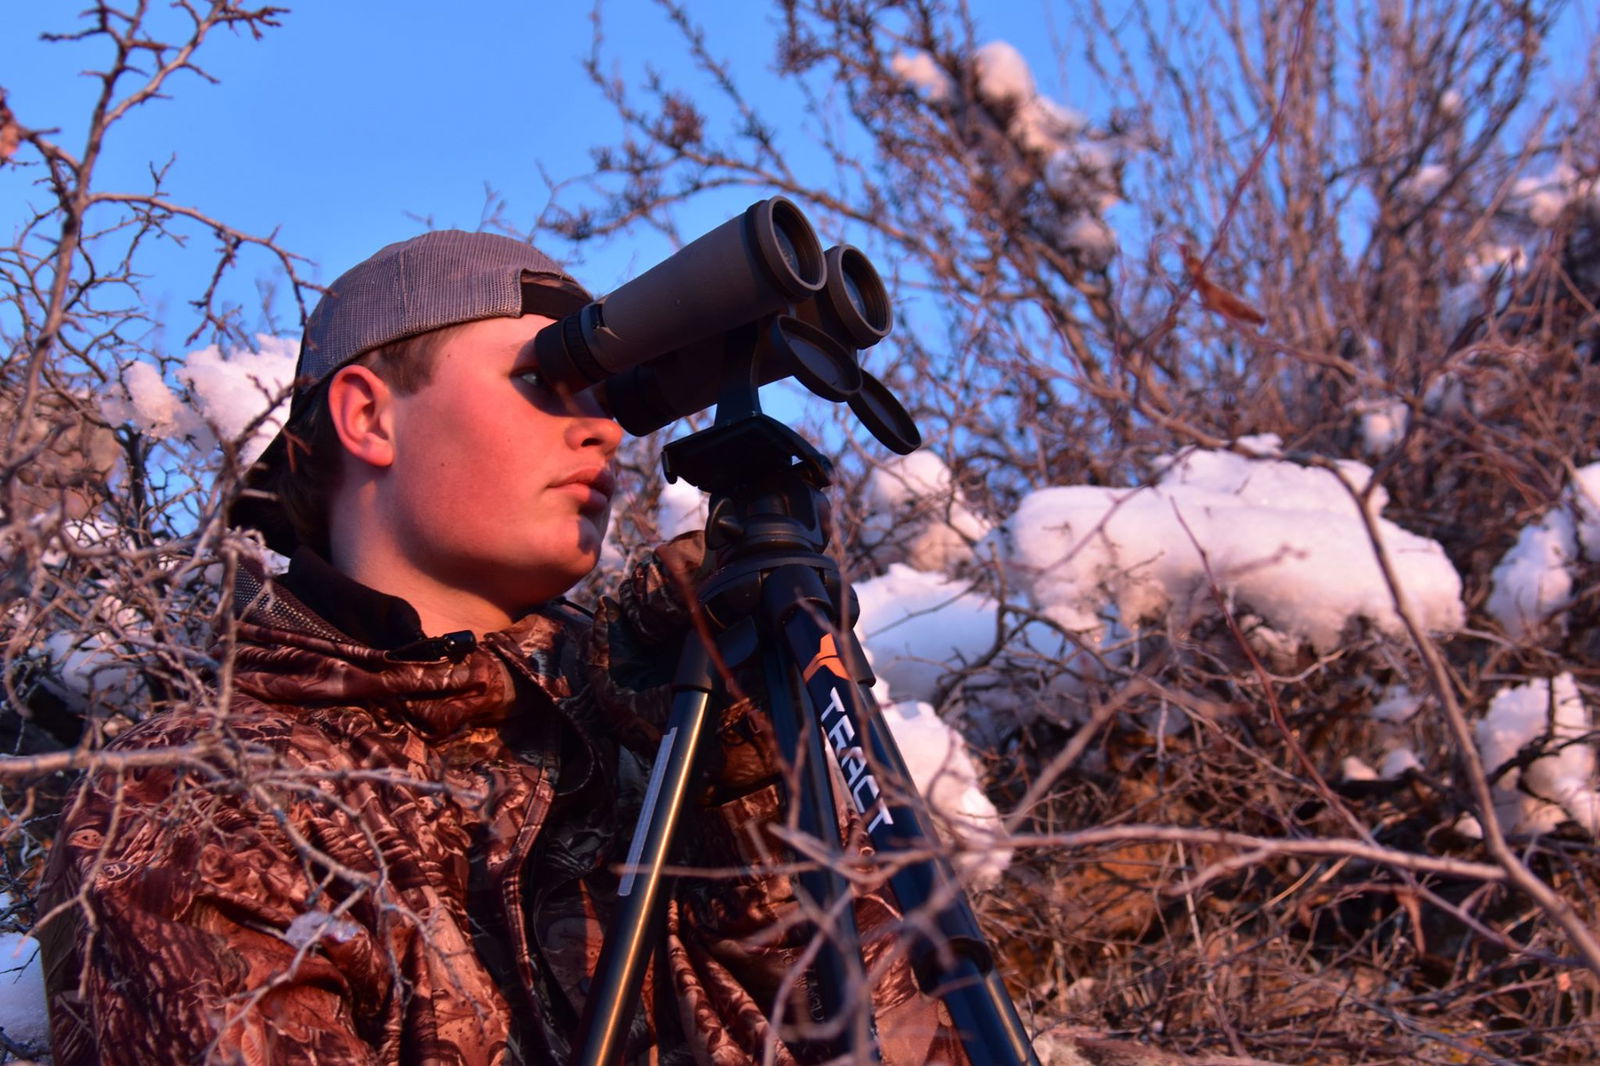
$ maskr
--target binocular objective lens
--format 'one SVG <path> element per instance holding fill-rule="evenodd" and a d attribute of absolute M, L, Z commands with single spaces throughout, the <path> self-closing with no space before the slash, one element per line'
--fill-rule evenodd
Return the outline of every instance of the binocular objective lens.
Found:
<path fill-rule="evenodd" d="M 842 280 L 847 298 L 854 309 L 862 318 L 870 321 L 871 317 L 867 307 L 865 298 L 856 279 L 849 270 L 843 272 Z"/>
<path fill-rule="evenodd" d="M 775 224 L 773 229 L 780 254 L 786 266 L 797 276 L 800 272 L 800 257 L 797 249 L 791 237 L 781 224 Z"/>

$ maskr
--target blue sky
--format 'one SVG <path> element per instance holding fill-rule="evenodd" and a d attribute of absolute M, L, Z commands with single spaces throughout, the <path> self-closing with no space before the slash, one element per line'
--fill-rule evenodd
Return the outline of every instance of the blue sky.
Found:
<path fill-rule="evenodd" d="M 299 4 L 259 41 L 225 32 L 210 40 L 202 58 L 218 85 L 187 74 L 171 82 L 171 98 L 143 107 L 113 135 L 97 185 L 103 189 L 146 190 L 146 167 L 171 160 L 168 195 L 250 232 L 279 231 L 283 246 L 316 261 L 308 276 L 323 282 L 380 246 L 433 225 L 478 228 L 489 185 L 506 199 L 512 222 L 529 225 L 547 200 L 541 170 L 558 181 L 583 175 L 590 147 L 615 137 L 617 122 L 579 67 L 592 42 L 589 3 L 524 0 L 392 0 L 381 5 L 340 0 Z M 78 72 L 105 62 L 103 42 L 42 43 L 40 32 L 72 30 L 76 5 L 50 0 L 12 0 L 0 29 L 1 81 L 20 122 L 32 128 L 60 127 L 59 141 L 76 153 L 95 83 Z M 609 53 L 624 76 L 635 77 L 649 64 L 670 74 L 686 68 L 677 39 L 648 0 L 610 0 L 605 4 Z M 708 26 L 712 48 L 733 58 L 746 85 L 761 85 L 773 52 L 773 19 L 766 4 L 702 0 L 691 5 Z M 983 35 L 1007 37 L 1029 54 L 1045 91 L 1060 91 L 1050 38 L 1063 29 L 1042 0 L 978 3 Z M 156 249 L 149 260 L 157 275 L 147 293 L 178 318 L 210 260 L 208 246 Z M 647 242 L 602 250 L 578 270 L 593 289 L 606 290 L 660 258 L 669 249 Z M 26 186 L 37 173 L 8 168 L 0 174 L 0 203 L 42 202 L 43 193 Z M 270 273 L 264 260 L 244 271 L 240 282 Z"/>
<path fill-rule="evenodd" d="M 432 226 L 478 227 L 489 185 L 505 198 L 511 222 L 529 227 L 547 200 L 541 171 L 557 181 L 578 178 L 587 170 L 590 147 L 616 139 L 617 120 L 580 69 L 592 38 L 590 0 L 389 0 L 381 4 L 343 0 L 288 1 L 294 8 L 259 41 L 223 31 L 201 56 L 218 84 L 185 74 L 172 82 L 172 97 L 141 108 L 114 132 L 97 184 L 100 189 L 146 190 L 148 166 L 169 161 L 168 194 L 250 232 L 278 231 L 283 246 L 315 262 L 306 275 L 323 283 L 382 245 Z M 59 141 L 76 153 L 94 82 L 78 73 L 105 61 L 103 42 L 42 43 L 40 32 L 73 30 L 78 4 L 59 0 L 7 0 L 0 31 L 0 80 L 20 121 L 31 128 L 60 127 Z M 980 40 L 1004 38 L 1025 52 L 1043 91 L 1099 120 L 1105 117 L 1105 93 L 1076 58 L 1069 5 L 1047 0 L 972 0 Z M 773 5 L 752 0 L 689 0 L 714 52 L 731 58 L 739 81 L 771 115 L 795 105 L 769 71 L 775 34 Z M 634 83 L 650 65 L 674 81 L 686 70 L 680 40 L 650 0 L 605 0 L 608 63 Z M 183 304 L 203 287 L 213 256 L 206 243 L 149 249 L 147 297 L 171 323 L 174 348 L 190 330 Z M 589 250 L 575 272 L 594 289 L 604 292 L 661 258 L 670 248 L 646 235 L 607 247 Z M 17 207 L 46 195 L 30 184 L 39 171 L 0 167 L 2 223 L 14 228 Z M 710 200 L 683 222 L 688 236 L 709 227 L 766 192 L 754 190 L 747 196 Z M 1581 55 L 1594 16 L 1571 4 L 1555 50 Z M 272 273 L 267 259 L 247 262 L 232 293 L 241 305 L 257 305 L 253 282 Z M 165 0 L 149 5 L 171 24 Z M 298 332 L 285 315 L 277 332 Z"/>

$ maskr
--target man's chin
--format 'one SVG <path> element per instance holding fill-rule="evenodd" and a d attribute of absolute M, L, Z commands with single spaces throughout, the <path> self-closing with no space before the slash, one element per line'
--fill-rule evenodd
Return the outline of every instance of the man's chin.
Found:
<path fill-rule="evenodd" d="M 580 515 L 579 530 L 579 549 L 591 557 L 591 568 L 600 557 L 605 536 L 609 526 L 609 508 L 594 515 Z"/>

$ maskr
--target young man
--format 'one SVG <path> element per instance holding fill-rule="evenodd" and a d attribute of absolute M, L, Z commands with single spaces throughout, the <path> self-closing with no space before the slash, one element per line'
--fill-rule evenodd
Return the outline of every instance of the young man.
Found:
<path fill-rule="evenodd" d="M 567 1062 L 665 703 L 664 690 L 687 614 L 677 585 L 700 564 L 697 541 L 677 542 L 653 554 L 591 618 L 559 598 L 597 563 L 615 484 L 609 465 L 621 433 L 590 396 L 564 393 L 538 378 L 533 336 L 589 298 L 560 268 L 530 246 L 494 235 L 439 232 L 387 247 L 337 280 L 308 320 L 290 426 L 263 458 L 235 515 L 291 559 L 287 573 L 269 578 L 244 566 L 235 585 L 236 612 L 217 649 L 219 688 L 213 704 L 163 711 L 120 735 L 64 816 L 46 882 L 43 933 L 57 1066 L 117 1063 L 503 1064 Z M 630 1062 L 738 1064 L 805 1059 L 808 1045 L 787 1039 L 805 991 L 795 980 L 805 942 L 788 878 L 758 871 L 773 856 L 781 763 L 760 710 L 735 702 L 719 722 L 716 763 L 691 827 L 692 863 L 721 873 L 680 881 L 627 1047 Z M 869 891 L 857 902 L 885 1063 L 964 1062 L 942 1006 L 920 995 L 893 943 L 897 914 L 884 894 Z"/>

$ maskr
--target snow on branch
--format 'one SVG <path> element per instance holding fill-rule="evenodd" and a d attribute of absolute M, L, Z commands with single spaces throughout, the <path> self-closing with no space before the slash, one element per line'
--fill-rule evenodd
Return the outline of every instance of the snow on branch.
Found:
<path fill-rule="evenodd" d="M 1097 634 L 1114 618 L 1127 626 L 1156 621 L 1173 610 L 1187 615 L 1210 594 L 1205 564 L 1233 603 L 1258 615 L 1277 633 L 1327 653 L 1363 622 L 1394 638 L 1404 634 L 1355 505 L 1334 473 L 1267 456 L 1277 449 L 1276 438 L 1250 442 L 1265 455 L 1195 449 L 1171 458 L 1153 485 L 1120 489 L 1078 485 L 1044 489 L 1027 496 L 1002 528 L 996 546 L 1007 571 L 1039 611 L 1070 631 Z M 1460 577 L 1438 544 L 1379 518 L 1384 543 L 1396 558 L 1426 629 L 1443 635 L 1459 628 L 1464 621 Z M 1372 472 L 1362 464 L 1347 460 L 1339 465 L 1364 485 Z M 1365 504 L 1376 514 L 1386 502 L 1381 489 L 1372 489 Z"/>

